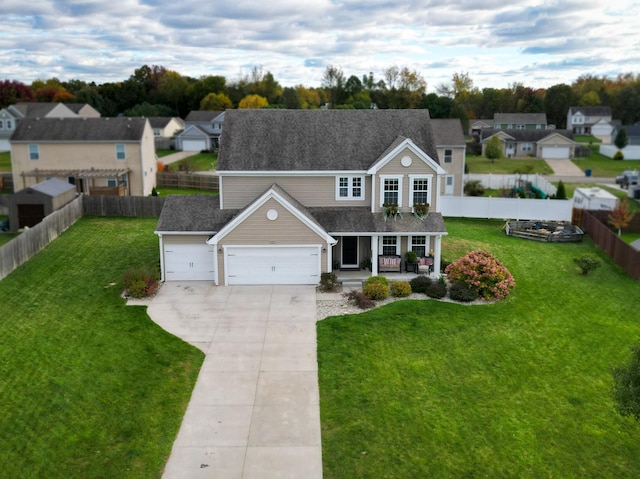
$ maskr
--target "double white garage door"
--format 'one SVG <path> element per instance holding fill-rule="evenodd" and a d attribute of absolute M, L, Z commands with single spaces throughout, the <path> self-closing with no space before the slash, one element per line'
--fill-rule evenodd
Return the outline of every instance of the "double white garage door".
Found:
<path fill-rule="evenodd" d="M 541 157 L 548 159 L 566 159 L 570 158 L 570 147 L 543 147 Z"/>
<path fill-rule="evenodd" d="M 182 142 L 182 150 L 185 151 L 197 151 L 197 152 L 208 149 L 207 141 L 204 139 L 184 139 Z"/>
<path fill-rule="evenodd" d="M 321 246 L 228 246 L 225 250 L 226 285 L 290 284 L 317 284 L 320 279 L 320 264 Z M 212 246 L 199 244 L 165 245 L 165 268 L 167 281 L 188 280 L 215 280 L 214 257 L 215 252 Z"/>

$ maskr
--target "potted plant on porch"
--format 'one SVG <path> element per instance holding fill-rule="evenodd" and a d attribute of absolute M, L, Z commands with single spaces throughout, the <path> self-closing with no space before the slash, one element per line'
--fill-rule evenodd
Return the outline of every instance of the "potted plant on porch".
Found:
<path fill-rule="evenodd" d="M 429 213 L 429 207 L 430 207 L 429 203 L 415 203 L 413 206 L 413 212 L 416 217 L 420 219 L 423 219 L 427 217 Z"/>
<path fill-rule="evenodd" d="M 405 271 L 407 272 L 412 271 L 410 272 L 415 272 L 417 269 L 418 258 L 416 253 L 413 251 L 407 251 L 405 255 L 406 262 L 405 265 Z"/>
<path fill-rule="evenodd" d="M 398 204 L 394 203 L 384 203 L 383 206 L 382 211 L 383 217 L 385 220 L 385 222 L 388 217 L 392 217 L 395 220 L 398 216 L 402 217 Z"/>

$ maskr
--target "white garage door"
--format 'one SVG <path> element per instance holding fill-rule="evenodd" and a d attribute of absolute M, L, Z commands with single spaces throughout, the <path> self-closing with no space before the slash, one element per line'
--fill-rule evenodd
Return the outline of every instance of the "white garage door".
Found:
<path fill-rule="evenodd" d="M 164 249 L 165 267 L 165 281 L 194 280 L 215 280 L 214 261 L 214 250 L 211 245 L 197 243 L 191 244 L 165 245 Z"/>
<path fill-rule="evenodd" d="M 553 159 L 569 159 L 569 147 L 543 147 L 542 158 Z"/>
<path fill-rule="evenodd" d="M 284 247 L 262 246 L 253 246 L 249 247 L 228 247 L 226 251 L 227 285 L 276 284 L 317 284 L 320 279 L 320 246 L 288 246 Z"/>
<path fill-rule="evenodd" d="M 182 141 L 182 147 L 183 151 L 201 151 L 207 149 L 207 145 L 206 140 L 202 139 L 203 140 L 195 140 L 193 139 L 187 140 L 186 139 Z"/>

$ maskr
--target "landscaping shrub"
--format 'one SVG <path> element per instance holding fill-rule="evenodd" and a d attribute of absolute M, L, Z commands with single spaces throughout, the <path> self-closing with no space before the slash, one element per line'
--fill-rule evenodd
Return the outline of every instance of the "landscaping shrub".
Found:
<path fill-rule="evenodd" d="M 414 278 L 410 280 L 410 286 L 413 292 L 418 293 L 425 293 L 427 288 L 433 281 L 427 276 L 422 275 Z"/>
<path fill-rule="evenodd" d="M 391 293 L 394 297 L 405 297 L 410 295 L 412 291 L 411 287 L 409 282 L 403 281 L 396 281 L 391 283 L 390 289 Z"/>
<path fill-rule="evenodd" d="M 464 196 L 481 196 L 485 193 L 485 189 L 480 180 L 470 180 L 465 183 L 464 188 Z"/>
<path fill-rule="evenodd" d="M 372 300 L 379 300 L 387 298 L 389 294 L 389 288 L 386 284 L 375 283 L 365 284 L 363 290 L 363 294 L 367 297 Z"/>
<path fill-rule="evenodd" d="M 462 302 L 470 302 L 475 301 L 478 297 L 478 292 L 471 288 L 467 284 L 460 282 L 454 282 L 449 289 L 449 295 L 452 300 Z"/>
<path fill-rule="evenodd" d="M 621 152 L 623 151 L 618 150 L 613 156 L 613 160 L 620 161 L 620 160 L 624 160 L 624 154 Z"/>
<path fill-rule="evenodd" d="M 453 282 L 461 282 L 477 292 L 479 296 L 486 300 L 503 299 L 507 297 L 510 292 L 515 286 L 515 280 L 509 271 L 501 262 L 488 252 L 481 250 L 477 250 L 469 253 L 463 257 L 447 266 L 445 272 L 449 280 Z"/>
<path fill-rule="evenodd" d="M 439 282 L 434 282 L 427 287 L 425 292 L 428 297 L 436 299 L 441 299 L 445 297 L 447 293 L 447 285 Z"/>
<path fill-rule="evenodd" d="M 122 280 L 124 295 L 133 298 L 141 298 L 150 296 L 156 293 L 159 285 L 159 274 L 156 270 L 141 268 L 143 269 L 131 269 L 126 271 Z"/>
<path fill-rule="evenodd" d="M 389 285 L 389 281 L 386 277 L 382 276 L 371 276 L 365 281 L 365 285 L 374 284 L 382 284 L 388 287 Z"/>
<path fill-rule="evenodd" d="M 326 292 L 334 291 L 338 285 L 336 274 L 332 272 L 321 272 L 320 289 L 321 291 Z"/>
<path fill-rule="evenodd" d="M 594 256 L 589 254 L 585 254 L 580 257 L 573 259 L 574 263 L 580 268 L 582 275 L 588 275 L 588 273 L 598 268 L 601 264 L 600 260 Z"/>
<path fill-rule="evenodd" d="M 343 293 L 343 297 L 351 301 L 354 301 L 357 306 L 361 309 L 370 309 L 375 306 L 375 302 L 364 294 L 363 292 L 354 290 L 352 290 L 347 293 Z"/>
<path fill-rule="evenodd" d="M 613 390 L 616 407 L 617 412 L 623 416 L 631 416 L 640 422 L 640 345 L 636 344 L 632 349 L 632 354 L 626 365 L 614 369 L 613 373 L 614 385 Z"/>

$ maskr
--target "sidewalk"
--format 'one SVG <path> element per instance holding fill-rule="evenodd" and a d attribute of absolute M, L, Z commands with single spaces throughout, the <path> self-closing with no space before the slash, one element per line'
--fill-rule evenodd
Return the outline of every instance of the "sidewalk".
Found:
<path fill-rule="evenodd" d="M 158 161 L 166 165 L 179 161 L 190 156 L 194 156 L 198 152 L 186 151 L 178 151 L 178 152 L 162 157 L 158 157 Z"/>

